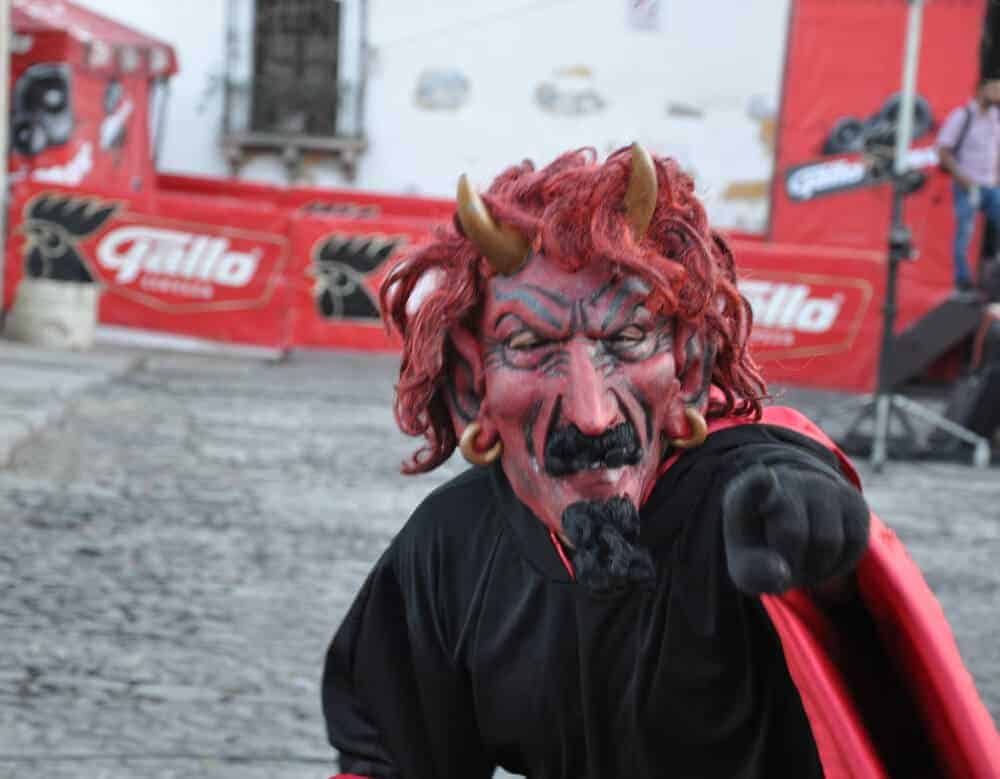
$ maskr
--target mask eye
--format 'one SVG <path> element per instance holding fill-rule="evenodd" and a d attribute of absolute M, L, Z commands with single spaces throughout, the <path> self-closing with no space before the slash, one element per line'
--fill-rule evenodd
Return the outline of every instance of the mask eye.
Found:
<path fill-rule="evenodd" d="M 611 336 L 608 340 L 618 345 L 625 346 L 631 346 L 639 343 L 645 339 L 646 333 L 643 329 L 636 325 L 631 325 L 624 328 Z"/>
<path fill-rule="evenodd" d="M 650 357 L 656 350 L 657 339 L 653 333 L 642 326 L 633 324 L 627 326 L 603 339 L 604 347 L 611 353 L 621 359 L 634 362 L 644 360 Z"/>
<path fill-rule="evenodd" d="M 517 333 L 510 337 L 507 341 L 508 348 L 520 351 L 525 351 L 537 348 L 547 343 L 547 341 L 531 331 L 525 330 Z"/>

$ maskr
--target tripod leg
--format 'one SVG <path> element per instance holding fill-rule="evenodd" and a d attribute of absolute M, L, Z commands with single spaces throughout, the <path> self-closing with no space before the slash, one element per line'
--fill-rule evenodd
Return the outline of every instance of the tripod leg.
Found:
<path fill-rule="evenodd" d="M 891 411 L 890 417 L 895 416 L 903 430 L 907 445 L 910 452 L 916 452 L 919 448 L 919 439 L 915 429 L 909 417 L 904 409 L 900 404 L 898 396 L 894 396 Z M 891 431 L 891 420 L 889 427 Z"/>
<path fill-rule="evenodd" d="M 889 432 L 890 417 L 892 408 L 892 396 L 888 394 L 881 394 L 876 398 L 875 413 L 875 427 L 873 432 L 871 462 L 873 469 L 876 473 L 881 472 L 883 466 L 887 459 L 887 443 Z"/>

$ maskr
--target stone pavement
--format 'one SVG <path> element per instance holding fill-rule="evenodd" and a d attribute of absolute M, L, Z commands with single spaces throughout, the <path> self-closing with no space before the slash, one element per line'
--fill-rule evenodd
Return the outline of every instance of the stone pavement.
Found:
<path fill-rule="evenodd" d="M 60 381 L 25 384 L 16 401 L 31 410 L 33 397 L 52 412 L 20 438 L 0 476 L 0 632 L 0 778 L 180 779 L 322 779 L 335 770 L 319 711 L 319 675 L 327 643 L 372 563 L 410 511 L 432 488 L 465 467 L 456 457 L 432 476 L 401 477 L 397 465 L 416 445 L 396 432 L 390 406 L 395 359 L 347 354 L 297 354 L 283 363 L 111 351 L 70 357 L 64 366 L 50 356 L 19 356 L 14 375 L 50 370 Z M 893 463 L 878 477 L 861 465 L 871 503 L 900 533 L 943 603 L 971 670 L 995 719 L 1000 713 L 1000 480 L 997 469 L 977 471 L 958 465 Z M 788 400 L 835 428 L 846 414 L 844 399 L 819 393 L 790 393 Z M 0 350 L 1 386 L 9 364 Z M 51 383 L 59 402 L 44 394 Z"/>
<path fill-rule="evenodd" d="M 135 365 L 136 355 L 104 351 L 81 353 L 42 350 L 0 339 L 0 468 L 8 462 L 14 449 L 44 427 L 62 416 L 75 395 L 93 386 L 123 375 Z"/>

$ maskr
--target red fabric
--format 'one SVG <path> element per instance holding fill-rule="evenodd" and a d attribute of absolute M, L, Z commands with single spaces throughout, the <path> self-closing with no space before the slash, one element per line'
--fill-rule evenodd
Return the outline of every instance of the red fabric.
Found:
<path fill-rule="evenodd" d="M 286 346 L 288 319 L 287 290 L 289 261 L 288 214 L 279 210 L 218 200 L 206 202 L 163 195 L 151 197 L 140 193 L 124 198 L 118 190 L 90 188 L 85 192 L 66 188 L 58 189 L 33 182 L 21 186 L 14 199 L 11 238 L 6 244 L 5 305 L 10 306 L 33 243 L 30 234 L 18 227 L 31 220 L 37 204 L 44 199 L 53 204 L 63 200 L 65 213 L 85 207 L 96 209 L 116 206 L 115 210 L 89 233 L 73 236 L 73 247 L 93 278 L 102 284 L 99 317 L 100 323 L 273 348 Z M 165 267 L 172 246 L 181 248 L 183 259 L 172 268 Z M 46 209 L 53 219 L 53 208 Z"/>
<path fill-rule="evenodd" d="M 575 580 L 575 572 L 566 554 L 565 550 L 553 531 L 550 528 L 549 533 L 550 539 L 555 547 L 558 554 L 563 565 L 572 579 Z"/>
<path fill-rule="evenodd" d="M 887 776 L 860 716 L 852 703 L 850 691 L 830 656 L 829 645 L 832 628 L 820 610 L 801 592 L 792 592 L 779 597 L 763 595 L 762 602 L 779 636 L 790 674 L 799 692 L 808 718 L 827 779 L 850 777 L 854 779 L 880 779 Z"/>
<path fill-rule="evenodd" d="M 1000 737 L 989 713 L 981 702 L 971 676 L 963 664 L 951 630 L 937 600 L 927 586 L 920 572 L 893 531 L 873 517 L 871 548 L 858 568 L 858 578 L 866 605 L 878 625 L 887 650 L 905 672 L 913 699 L 927 727 L 928 734 L 950 777 L 1000 777 Z"/>
<path fill-rule="evenodd" d="M 963 663 L 946 618 L 920 572 L 893 531 L 872 514 L 869 550 L 856 571 L 862 598 L 876 624 L 888 654 L 903 671 L 910 695 L 947 777 L 1000 777 L 1000 737 Z M 800 591 L 761 598 L 780 638 L 790 672 L 803 700 L 827 776 L 866 779 L 886 776 L 842 676 L 832 659 L 836 652 L 836 636 L 822 612 Z M 762 422 L 785 426 L 821 442 L 838 456 L 852 480 L 859 484 L 856 471 L 836 445 L 811 422 L 791 408 L 766 408 Z"/>
<path fill-rule="evenodd" d="M 94 152 L 95 164 L 83 189 L 56 187 L 43 182 L 23 181 L 13 190 L 11 238 L 5 247 L 4 308 L 10 308 L 22 277 L 30 241 L 24 225 L 29 221 L 32 201 L 44 195 L 76 204 L 118 205 L 112 215 L 91 233 L 74 237 L 74 247 L 93 277 L 101 282 L 100 323 L 223 342 L 277 349 L 290 347 L 339 347 L 378 351 L 398 350 L 399 340 L 388 333 L 377 313 L 377 290 L 387 262 L 401 248 L 427 239 L 429 229 L 422 217 L 349 218 L 327 215 L 258 197 L 225 197 L 217 191 L 158 187 L 126 192 L 121 176 L 136 172 L 138 163 L 115 168 L 102 152 Z M 230 261 L 253 265 L 252 273 L 237 284 L 224 284 L 210 278 L 192 278 L 186 259 L 176 268 L 160 261 L 171 251 L 165 240 L 172 236 L 183 244 L 183 254 L 193 261 L 203 245 L 222 247 L 219 263 Z M 320 305 L 320 288 L 346 288 L 355 280 L 371 303 L 369 316 L 325 311 Z M 410 204 L 387 197 L 379 199 L 385 212 L 402 211 Z M 125 257 L 133 252 L 143 260 L 130 272 L 122 273 Z M 80 78 L 76 87 L 90 90 L 101 84 L 100 80 Z M 146 230 L 135 240 L 121 241 L 122 230 Z M 136 141 L 124 150 L 128 155 L 147 146 Z M 376 208 L 370 203 L 345 203 L 344 208 Z M 89 106 L 99 106 L 99 96 L 86 91 Z M 379 261 L 377 252 L 391 244 L 393 252 Z M 147 82 L 135 78 L 124 81 L 144 90 Z M 420 205 L 431 209 L 432 200 Z M 89 126 L 99 127 L 98 117 Z"/>
<path fill-rule="evenodd" d="M 754 323 L 749 339 L 749 347 L 767 382 L 862 392 L 871 391 L 875 385 L 886 273 L 883 253 L 872 250 L 783 243 L 734 241 L 732 245 L 740 278 L 740 289 L 754 308 Z"/>
<path fill-rule="evenodd" d="M 157 188 L 161 191 L 187 196 L 204 196 L 234 199 L 243 202 L 255 200 L 273 204 L 287 210 L 322 216 L 357 219 L 364 221 L 387 218 L 404 219 L 411 223 L 424 221 L 428 234 L 431 228 L 451 219 L 455 211 L 455 202 L 449 199 L 378 193 L 358 190 L 306 187 L 287 187 L 229 178 L 213 178 L 160 172 L 157 177 Z"/>

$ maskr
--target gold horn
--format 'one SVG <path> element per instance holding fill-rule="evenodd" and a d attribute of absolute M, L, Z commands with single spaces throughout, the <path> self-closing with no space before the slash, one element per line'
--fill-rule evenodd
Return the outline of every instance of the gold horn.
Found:
<path fill-rule="evenodd" d="M 628 187 L 624 199 L 627 220 L 635 240 L 640 242 L 649 227 L 656 206 L 658 186 L 656 169 L 649 153 L 637 142 L 631 146 L 632 164 Z"/>
<path fill-rule="evenodd" d="M 470 184 L 466 175 L 462 174 L 459 180 L 457 199 L 457 211 L 459 220 L 466 234 L 497 272 L 507 276 L 515 273 L 527 259 L 530 247 L 529 243 L 522 235 L 512 228 L 497 225 L 494 221 L 481 198 Z"/>

